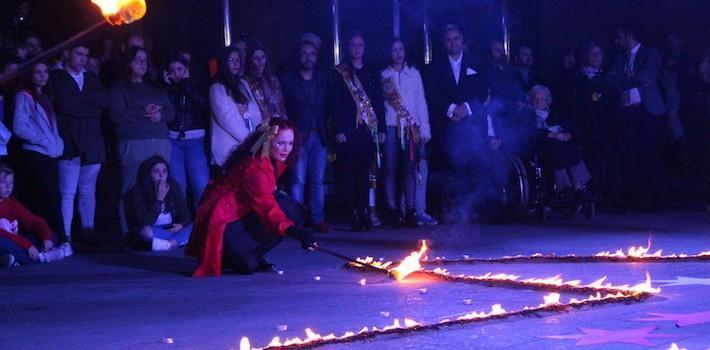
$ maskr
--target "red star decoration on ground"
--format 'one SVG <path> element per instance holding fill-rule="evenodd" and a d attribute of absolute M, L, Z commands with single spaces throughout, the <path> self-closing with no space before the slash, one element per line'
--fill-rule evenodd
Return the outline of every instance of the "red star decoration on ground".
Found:
<path fill-rule="evenodd" d="M 641 345 L 651 347 L 656 346 L 647 338 L 677 338 L 677 336 L 669 334 L 649 334 L 657 329 L 656 325 L 642 328 L 621 330 L 619 331 L 599 329 L 578 328 L 584 334 L 572 335 L 561 335 L 543 336 L 540 338 L 555 339 L 559 340 L 570 339 L 578 340 L 574 346 L 616 343 L 623 343 Z"/>
<path fill-rule="evenodd" d="M 710 323 L 710 311 L 702 311 L 704 312 L 691 313 L 687 314 L 673 313 L 648 313 L 648 315 L 653 317 L 647 318 L 637 319 L 634 321 L 676 321 L 676 327 L 683 327 L 701 324 Z"/>

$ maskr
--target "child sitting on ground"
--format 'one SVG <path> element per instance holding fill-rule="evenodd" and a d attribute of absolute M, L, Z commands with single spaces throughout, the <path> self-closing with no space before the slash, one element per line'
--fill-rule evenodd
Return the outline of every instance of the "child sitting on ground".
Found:
<path fill-rule="evenodd" d="M 64 243 L 58 247 L 54 247 L 53 233 L 45 220 L 31 212 L 18 201 L 11 196 L 14 186 L 14 170 L 5 164 L 0 162 L 0 265 L 5 267 L 19 264 L 23 265 L 39 262 L 52 262 L 64 259 L 73 253 L 69 243 Z M 38 243 L 33 243 L 32 240 L 21 234 L 34 234 Z"/>
<path fill-rule="evenodd" d="M 190 214 L 185 197 L 180 186 L 173 178 L 169 177 L 167 161 L 159 156 L 153 156 L 142 163 L 139 172 L 136 184 L 130 193 L 127 210 L 130 230 L 133 246 L 139 249 L 158 251 L 162 251 L 186 245 L 189 239 L 192 228 Z"/>

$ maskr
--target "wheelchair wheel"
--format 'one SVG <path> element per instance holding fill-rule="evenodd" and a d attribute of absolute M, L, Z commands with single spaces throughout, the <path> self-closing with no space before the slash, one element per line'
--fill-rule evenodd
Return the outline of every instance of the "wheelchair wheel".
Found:
<path fill-rule="evenodd" d="M 511 158 L 510 169 L 505 189 L 504 188 L 503 199 L 504 207 L 507 217 L 514 219 L 522 219 L 528 211 L 529 205 L 529 185 L 527 169 L 523 161 L 518 156 Z"/>

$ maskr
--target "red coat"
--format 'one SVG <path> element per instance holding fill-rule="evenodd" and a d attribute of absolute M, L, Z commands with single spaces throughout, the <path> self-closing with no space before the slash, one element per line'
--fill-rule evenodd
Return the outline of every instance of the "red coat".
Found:
<path fill-rule="evenodd" d="M 269 232 L 284 235 L 286 230 L 294 224 L 281 209 L 273 195 L 277 187 L 277 179 L 270 157 L 250 157 L 228 171 L 226 175 L 216 179 L 209 185 L 198 208 L 196 219 L 186 253 L 188 255 L 198 257 L 199 265 L 192 276 L 217 276 L 221 275 L 222 263 L 223 236 L 227 224 L 238 220 L 253 212 L 258 216 L 261 222 Z M 286 165 L 281 162 L 277 162 L 278 177 L 285 171 Z"/>

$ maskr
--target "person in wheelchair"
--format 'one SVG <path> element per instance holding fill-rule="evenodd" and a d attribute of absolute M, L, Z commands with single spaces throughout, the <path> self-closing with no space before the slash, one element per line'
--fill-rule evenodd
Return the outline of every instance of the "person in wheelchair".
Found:
<path fill-rule="evenodd" d="M 273 265 L 267 262 L 263 256 L 277 245 L 287 235 L 299 240 L 304 249 L 311 251 L 319 246 L 303 228 L 304 212 L 299 203 L 277 189 L 277 180 L 289 164 L 294 163 L 297 153 L 297 132 L 292 122 L 277 117 L 263 123 L 231 154 L 225 165 L 225 174 L 212 181 L 206 190 L 199 205 L 193 231 L 186 251 L 186 255 L 198 257 L 199 265 L 192 276 L 220 276 L 223 264 L 237 273 L 246 274 L 273 269 Z"/>
<path fill-rule="evenodd" d="M 553 99 L 548 87 L 541 85 L 534 85 L 528 93 L 528 99 L 532 110 L 529 121 L 535 128 L 531 138 L 532 153 L 538 155 L 545 164 L 550 164 L 554 171 L 555 182 L 558 195 L 564 197 L 569 194 L 573 194 L 574 201 L 578 204 L 582 201 L 591 198 L 587 186 L 592 178 L 584 162 L 581 148 L 575 138 L 578 134 L 578 130 L 572 121 L 550 109 Z"/>

